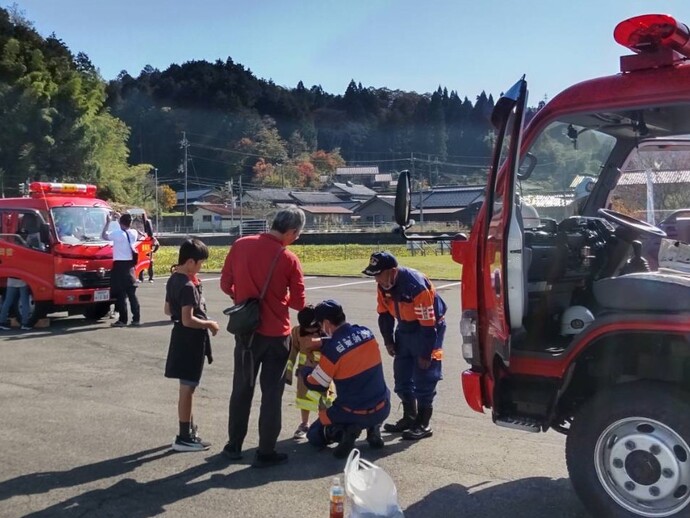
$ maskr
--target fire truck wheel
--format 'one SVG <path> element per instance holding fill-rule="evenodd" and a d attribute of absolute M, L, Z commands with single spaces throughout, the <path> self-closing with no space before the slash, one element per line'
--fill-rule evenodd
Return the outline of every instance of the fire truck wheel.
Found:
<path fill-rule="evenodd" d="M 690 500 L 690 404 L 687 394 L 668 384 L 652 382 L 636 382 L 619 385 L 595 396 L 578 410 L 566 441 L 566 459 L 571 480 L 577 494 L 593 516 L 620 517 L 661 517 L 688 516 Z"/>
<path fill-rule="evenodd" d="M 42 301 L 35 301 L 31 292 L 30 291 L 29 297 L 30 315 L 28 321 L 30 327 L 33 327 L 38 321 L 46 316 L 50 310 L 50 303 Z M 20 301 L 18 297 L 10 313 L 18 319 L 20 314 L 19 305 Z"/>
<path fill-rule="evenodd" d="M 88 306 L 84 311 L 84 318 L 91 320 L 100 320 L 106 317 L 110 311 L 110 303 L 108 302 Z"/>

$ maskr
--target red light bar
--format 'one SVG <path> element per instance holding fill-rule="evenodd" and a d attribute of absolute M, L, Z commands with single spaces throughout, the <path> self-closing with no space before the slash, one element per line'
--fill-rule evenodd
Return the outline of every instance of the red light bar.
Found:
<path fill-rule="evenodd" d="M 54 195 L 71 196 L 96 197 L 96 186 L 88 184 L 54 183 L 56 182 L 32 182 L 29 187 L 29 193 L 32 195 Z"/>
<path fill-rule="evenodd" d="M 614 37 L 616 42 L 636 53 L 654 52 L 662 48 L 670 49 L 686 57 L 690 57 L 690 30 L 687 25 L 677 21 L 671 16 L 660 14 L 649 14 L 635 17 L 619 22 L 614 31 Z"/>

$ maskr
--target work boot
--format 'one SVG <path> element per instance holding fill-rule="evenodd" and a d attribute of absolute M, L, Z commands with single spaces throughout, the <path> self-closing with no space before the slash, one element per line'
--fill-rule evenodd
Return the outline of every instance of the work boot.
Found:
<path fill-rule="evenodd" d="M 380 429 L 380 425 L 375 425 L 367 429 L 367 434 L 366 439 L 371 449 L 380 449 L 384 447 L 384 442 L 381 436 Z"/>
<path fill-rule="evenodd" d="M 415 423 L 410 429 L 403 432 L 402 439 L 409 440 L 418 440 L 433 436 L 433 431 L 430 427 L 429 423 L 434 409 L 429 405 L 428 407 L 420 407 L 418 417 Z"/>
<path fill-rule="evenodd" d="M 347 425 L 343 432 L 342 437 L 338 445 L 334 449 L 333 454 L 336 458 L 341 459 L 346 458 L 354 447 L 356 440 L 358 439 L 362 429 L 361 427 L 354 425 Z"/>
<path fill-rule="evenodd" d="M 391 433 L 400 433 L 412 427 L 417 417 L 417 406 L 416 401 L 409 401 L 407 402 L 403 401 L 403 416 L 394 424 L 387 423 L 383 426 L 385 431 Z"/>

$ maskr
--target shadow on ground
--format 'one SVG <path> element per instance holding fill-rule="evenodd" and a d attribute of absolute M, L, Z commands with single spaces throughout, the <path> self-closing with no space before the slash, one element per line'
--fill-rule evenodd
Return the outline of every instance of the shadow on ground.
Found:
<path fill-rule="evenodd" d="M 130 478 L 123 478 L 107 488 L 88 491 L 26 516 L 35 517 L 70 516 L 127 516 L 131 518 L 145 518 L 163 513 L 167 505 L 193 497 L 211 489 L 242 489 L 258 487 L 280 480 L 308 480 L 332 476 L 342 472 L 346 460 L 334 459 L 330 450 L 317 451 L 307 444 L 296 444 L 291 439 L 279 442 L 277 450 L 290 452 L 290 460 L 287 464 L 267 469 L 255 469 L 250 466 L 254 451 L 246 451 L 242 460 L 231 463 L 220 454 L 209 455 L 201 464 L 164 478 L 143 482 Z M 495 485 L 469 487 L 453 484 L 434 491 L 405 510 L 406 518 L 422 518 L 438 516 L 467 517 L 519 517 L 544 518 L 553 516 L 579 518 L 587 516 L 574 494 L 567 479 L 556 480 L 537 477 Z M 0 501 L 16 496 L 46 493 L 54 489 L 76 487 L 104 479 L 125 475 L 146 463 L 159 460 L 172 453 L 166 445 L 122 457 L 77 467 L 67 471 L 40 473 L 25 475 L 0 483 Z M 373 461 L 397 453 L 410 446 L 409 441 L 390 442 L 383 450 L 371 451 L 362 443 L 362 452 Z M 232 463 L 234 470 L 227 473 Z"/>
<path fill-rule="evenodd" d="M 544 477 L 534 477 L 492 485 L 479 485 L 468 488 L 459 484 L 451 484 L 430 493 L 421 500 L 409 506 L 404 510 L 405 518 L 454 517 L 465 517 L 502 518 L 508 516 L 512 518 L 551 518 L 557 516 L 561 518 L 585 518 L 589 516 L 575 494 L 568 479 L 552 479 Z"/>

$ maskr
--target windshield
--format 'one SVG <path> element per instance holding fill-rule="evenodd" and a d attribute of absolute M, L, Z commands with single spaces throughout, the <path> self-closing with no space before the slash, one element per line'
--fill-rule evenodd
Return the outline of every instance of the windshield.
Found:
<path fill-rule="evenodd" d="M 103 207 L 56 207 L 51 210 L 51 215 L 54 222 L 57 236 L 61 242 L 74 245 L 84 243 L 102 241 L 101 234 L 111 210 Z"/>
<path fill-rule="evenodd" d="M 563 121 L 555 121 L 546 127 L 530 148 L 529 153 L 536 164 L 528 178 L 519 181 L 518 191 L 521 195 L 523 205 L 527 205 L 538 212 L 540 218 L 549 218 L 560 221 L 578 212 L 578 203 L 586 198 L 594 185 L 616 143 L 616 138 L 603 132 Z"/>

